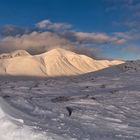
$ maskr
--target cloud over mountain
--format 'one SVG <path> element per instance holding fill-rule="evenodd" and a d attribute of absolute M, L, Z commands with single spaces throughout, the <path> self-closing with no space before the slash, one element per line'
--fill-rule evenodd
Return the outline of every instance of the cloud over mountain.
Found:
<path fill-rule="evenodd" d="M 1 27 L 0 36 L 1 36 L 0 41 L 0 53 L 10 52 L 15 50 L 19 50 L 20 49 L 29 51 L 31 54 L 35 54 L 42 53 L 48 50 L 59 47 L 67 49 L 85 54 L 92 57 L 93 56 L 98 56 L 99 53 L 102 52 L 102 48 L 100 48 L 100 45 L 109 45 L 107 44 L 116 45 L 121 45 L 125 43 L 130 39 L 128 33 L 124 33 L 120 32 L 116 33 L 94 32 L 87 32 L 77 31 L 73 29 L 71 24 L 64 23 L 58 22 L 52 22 L 49 20 L 45 20 L 38 22 L 35 26 L 35 27 L 30 28 L 26 28 L 12 25 L 8 25 Z"/>
<path fill-rule="evenodd" d="M 57 47 L 71 47 L 72 45 L 69 41 L 64 38 L 61 37 L 56 34 L 49 32 L 35 32 L 37 31 L 28 34 L 26 34 L 19 36 L 8 36 L 2 39 L 1 38 L 0 45 L 0 52 L 8 52 L 19 49 L 24 49 L 34 54 L 43 52 L 51 48 L 51 49 Z"/>
<path fill-rule="evenodd" d="M 0 35 L 5 37 L 6 36 L 14 36 L 19 35 L 28 34 L 34 30 L 35 29 L 25 27 L 21 27 L 13 25 L 3 25 L 5 26 L 1 26 L 0 29 Z"/>

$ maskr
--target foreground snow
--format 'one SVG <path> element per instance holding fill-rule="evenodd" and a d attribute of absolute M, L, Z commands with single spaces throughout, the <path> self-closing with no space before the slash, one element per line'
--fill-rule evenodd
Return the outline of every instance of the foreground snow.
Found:
<path fill-rule="evenodd" d="M 136 140 L 140 140 L 140 72 L 135 70 L 130 72 L 129 71 L 121 73 L 117 72 L 110 74 L 110 71 L 106 71 L 96 74 L 88 74 L 83 76 L 67 78 L 55 78 L 35 80 L 12 80 L 10 81 L 5 79 L 0 82 L 1 95 L 0 102 L 0 140 L 70 140 Z"/>

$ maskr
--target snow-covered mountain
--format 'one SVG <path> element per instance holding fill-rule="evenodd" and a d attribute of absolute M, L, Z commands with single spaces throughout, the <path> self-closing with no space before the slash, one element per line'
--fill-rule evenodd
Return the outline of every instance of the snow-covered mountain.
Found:
<path fill-rule="evenodd" d="M 22 56 L 26 56 L 30 55 L 27 51 L 23 50 L 17 50 L 15 51 L 14 51 L 10 53 L 4 53 L 0 55 L 0 59 L 5 59 L 17 57 Z"/>
<path fill-rule="evenodd" d="M 3 75 L 14 75 L 33 76 L 54 76 L 75 75 L 82 74 L 99 70 L 106 68 L 113 65 L 117 65 L 125 62 L 117 60 L 108 61 L 110 60 L 96 60 L 89 57 L 85 55 L 81 55 L 64 49 L 58 48 L 56 48 L 45 53 L 38 55 L 30 55 L 28 52 L 21 50 L 16 51 L 8 54 L 4 54 L 0 55 L 0 74 Z"/>

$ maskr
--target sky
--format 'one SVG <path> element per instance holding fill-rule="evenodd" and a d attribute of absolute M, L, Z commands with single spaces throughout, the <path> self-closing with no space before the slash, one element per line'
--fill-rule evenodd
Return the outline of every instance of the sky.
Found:
<path fill-rule="evenodd" d="M 40 53 L 52 48 L 58 47 L 75 48 L 80 51 L 87 52 L 100 57 L 115 58 L 130 60 L 133 59 L 140 59 L 140 5 L 140 0 L 1 0 L 0 3 L 0 53 L 10 52 L 17 49 L 24 49 L 32 53 Z"/>

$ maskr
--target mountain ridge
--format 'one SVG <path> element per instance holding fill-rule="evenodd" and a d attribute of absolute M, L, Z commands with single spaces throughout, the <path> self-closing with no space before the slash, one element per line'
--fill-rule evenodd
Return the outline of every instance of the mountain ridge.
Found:
<path fill-rule="evenodd" d="M 123 63 L 123 61 L 115 60 L 110 61 L 108 60 L 96 60 L 89 57 L 85 55 L 81 55 L 61 48 L 56 48 L 47 52 L 37 55 L 31 55 L 27 52 L 23 50 L 16 51 L 15 53 L 9 53 L 12 54 L 16 54 L 14 55 L 10 55 L 10 57 L 0 59 L 0 74 L 3 75 L 16 75 L 35 76 L 48 76 L 46 77 L 53 76 L 51 77 L 58 76 L 64 76 L 77 75 L 95 71 L 106 68 L 113 65 L 117 65 Z"/>

